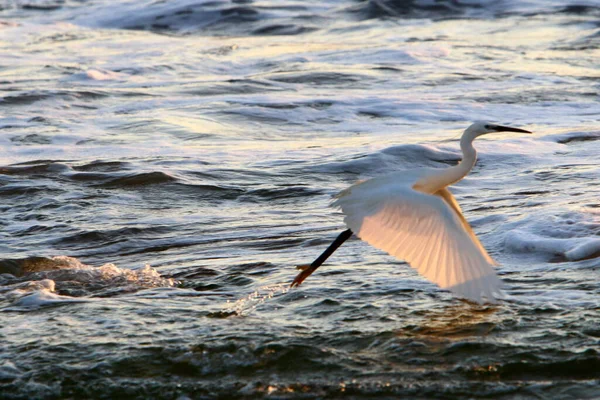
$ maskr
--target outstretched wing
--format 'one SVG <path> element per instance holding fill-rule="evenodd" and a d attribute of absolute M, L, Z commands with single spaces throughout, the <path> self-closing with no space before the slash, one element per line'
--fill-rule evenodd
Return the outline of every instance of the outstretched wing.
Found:
<path fill-rule="evenodd" d="M 492 267 L 493 263 L 477 239 L 474 241 L 471 233 L 465 227 L 459 210 L 448 204 L 440 197 L 415 191 L 408 185 L 403 184 L 393 185 L 389 183 L 385 185 L 355 185 L 340 196 L 332 205 L 340 207 L 345 215 L 345 223 L 358 237 L 370 244 L 398 258 L 405 260 L 422 275 L 442 288 L 447 289 L 458 295 L 480 303 L 483 295 L 490 301 L 494 301 L 494 294 L 500 293 L 501 283 Z"/>
<path fill-rule="evenodd" d="M 471 239 L 485 257 L 487 262 L 492 265 L 499 265 L 489 255 L 481 243 L 468 222 L 464 217 L 461 210 L 460 206 L 452 194 L 447 188 L 443 188 L 434 194 L 443 198 L 444 200 L 452 209 L 459 218 L 465 231 L 468 233 Z"/>

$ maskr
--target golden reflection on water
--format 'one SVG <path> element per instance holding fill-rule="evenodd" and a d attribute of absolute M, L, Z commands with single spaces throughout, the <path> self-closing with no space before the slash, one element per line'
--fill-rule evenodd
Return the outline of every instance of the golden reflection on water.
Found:
<path fill-rule="evenodd" d="M 421 321 L 415 324 L 401 329 L 398 333 L 398 337 L 412 337 L 446 341 L 465 338 L 487 336 L 494 328 L 498 320 L 497 313 L 501 307 L 494 305 L 477 306 L 467 302 L 446 306 L 439 310 L 428 310 L 423 313 Z"/>

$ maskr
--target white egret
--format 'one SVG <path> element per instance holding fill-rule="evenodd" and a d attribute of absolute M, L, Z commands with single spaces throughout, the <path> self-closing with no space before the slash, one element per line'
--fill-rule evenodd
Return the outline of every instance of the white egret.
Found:
<path fill-rule="evenodd" d="M 532 133 L 526 130 L 477 121 L 465 130 L 460 140 L 460 146 L 464 157 L 458 165 L 443 169 L 427 168 L 398 172 L 360 182 L 339 193 L 331 206 L 340 207 L 345 216 L 344 221 L 348 228 L 311 264 L 297 267 L 301 270 L 290 286 L 298 286 L 322 264 L 338 247 L 354 233 L 362 240 L 408 263 L 427 279 L 459 296 L 482 304 L 484 295 L 489 301 L 494 301 L 494 295 L 500 293 L 501 283 L 493 268 L 496 263 L 488 254 L 464 217 L 460 207 L 447 187 L 461 180 L 470 172 L 476 161 L 476 151 L 471 143 L 479 136 L 494 132 L 509 132 Z"/>

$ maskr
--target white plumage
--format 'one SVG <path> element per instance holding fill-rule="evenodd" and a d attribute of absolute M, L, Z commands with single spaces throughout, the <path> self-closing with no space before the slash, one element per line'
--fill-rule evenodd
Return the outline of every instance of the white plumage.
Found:
<path fill-rule="evenodd" d="M 463 158 L 458 165 L 444 169 L 419 169 L 400 172 L 360 182 L 341 192 L 332 205 L 340 208 L 345 215 L 344 221 L 349 230 L 343 232 L 325 252 L 310 265 L 297 267 L 303 271 L 292 281 L 292 286 L 298 286 L 311 274 L 353 233 L 366 242 L 408 263 L 422 275 L 442 288 L 447 289 L 459 296 L 481 303 L 486 299 L 492 302 L 500 292 L 502 284 L 492 267 L 496 264 L 489 255 L 462 214 L 460 207 L 447 187 L 461 180 L 470 172 L 476 161 L 476 152 L 472 144 L 475 138 L 484 134 L 503 131 L 531 133 L 525 130 L 481 122 L 476 122 L 466 129 L 460 142 Z"/>
<path fill-rule="evenodd" d="M 381 178 L 375 178 L 355 185 L 341 193 L 332 205 L 340 208 L 345 215 L 344 222 L 360 239 L 398 258 L 406 261 L 422 275 L 442 288 L 450 290 L 457 295 L 482 303 L 482 295 L 492 300 L 495 294 L 500 294 L 501 283 L 493 269 L 494 262 L 483 247 L 462 215 L 452 194 L 445 188 L 433 195 L 419 192 L 413 188 L 417 181 L 416 176 L 424 176 L 421 170 L 416 174 L 406 171 Z"/>

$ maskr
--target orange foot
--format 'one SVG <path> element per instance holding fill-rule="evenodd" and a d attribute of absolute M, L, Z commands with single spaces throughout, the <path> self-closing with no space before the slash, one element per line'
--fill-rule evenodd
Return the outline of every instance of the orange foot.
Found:
<path fill-rule="evenodd" d="M 302 271 L 295 278 L 291 284 L 290 287 L 296 287 L 300 285 L 305 279 L 313 273 L 315 269 L 310 268 L 310 265 L 301 265 L 296 267 L 297 269 Z"/>

